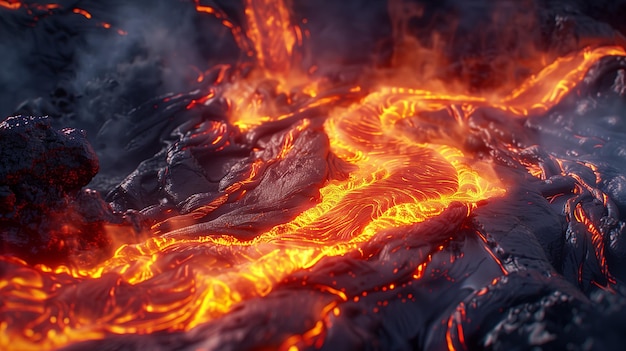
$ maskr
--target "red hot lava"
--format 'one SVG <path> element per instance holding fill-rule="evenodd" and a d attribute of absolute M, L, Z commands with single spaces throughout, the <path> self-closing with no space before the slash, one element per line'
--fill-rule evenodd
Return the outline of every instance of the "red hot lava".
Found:
<path fill-rule="evenodd" d="M 476 347 L 498 348 L 523 339 L 526 345 L 566 345 L 570 324 L 594 334 L 575 318 L 593 316 L 592 300 L 621 295 L 621 281 L 609 263 L 619 261 L 620 219 L 611 182 L 604 182 L 604 163 L 593 157 L 613 139 L 571 134 L 582 151 L 574 153 L 549 146 L 542 152 L 535 143 L 558 127 L 560 109 L 571 108 L 585 92 L 606 81 L 601 64 L 615 58 L 618 73 L 610 83 L 612 91 L 623 98 L 623 48 L 616 46 L 588 47 L 545 63 L 531 62 L 535 72 L 510 91 L 508 82 L 495 89 L 470 92 L 457 85 L 400 76 L 412 71 L 403 58 L 393 57 L 395 75 L 383 70 L 370 74 L 372 81 L 338 82 L 302 64 L 307 39 L 316 34 L 295 23 L 290 1 L 244 1 L 244 25 L 237 25 L 223 9 L 194 0 L 195 11 L 215 18 L 228 29 L 243 54 L 241 62 L 205 70 L 194 67 L 195 83 L 207 85 L 200 91 L 161 98 L 151 108 L 178 106 L 178 114 L 214 111 L 180 123 L 168 138 L 164 150 L 140 165 L 109 197 L 114 212 L 95 228 L 67 221 L 91 202 L 106 207 L 94 192 L 88 200 L 74 200 L 84 183 L 67 187 L 50 182 L 64 201 L 54 220 L 58 229 L 45 233 L 58 242 L 45 250 L 61 250 L 68 258 L 56 265 L 28 255 L 11 236 L 23 234 L 9 225 L 26 211 L 15 206 L 21 175 L 3 175 L 3 240 L 8 243 L 0 259 L 0 344 L 4 349 L 43 350 L 119 347 L 133 349 L 147 344 L 156 349 L 228 349 L 277 348 L 282 350 L 360 348 L 466 349 Z M 68 12 L 94 22 L 95 16 L 84 8 L 0 1 L 6 11 Z M 402 1 L 389 1 L 398 54 L 407 48 L 398 29 L 406 18 L 398 8 Z M 12 136 L 24 122 L 49 131 L 47 122 L 12 117 L 0 125 L 1 132 Z M 151 203 L 132 189 L 153 176 L 159 201 Z M 99 231 L 106 242 L 91 247 L 84 238 L 88 231 Z M 54 138 L 79 138 L 67 130 Z M 551 325 L 559 314 L 568 321 Z M 214 185 L 196 180 L 218 178 Z M 412 15 L 421 8 L 408 6 Z"/>

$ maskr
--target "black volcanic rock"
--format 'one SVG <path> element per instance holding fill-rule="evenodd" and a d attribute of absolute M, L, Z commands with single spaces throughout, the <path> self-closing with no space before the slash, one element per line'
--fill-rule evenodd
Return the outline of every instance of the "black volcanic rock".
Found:
<path fill-rule="evenodd" d="M 54 130 L 46 117 L 28 117 L 16 116 L 7 118 L 4 122 L 0 123 L 0 141 L 2 145 L 0 156 L 3 162 L 0 171 L 0 183 L 13 187 L 26 184 L 35 186 L 45 184 L 50 191 L 54 189 L 64 192 L 76 191 L 88 183 L 98 170 L 98 160 L 93 150 L 81 132 L 75 129 Z"/>
<path fill-rule="evenodd" d="M 49 120 L 44 117 L 28 117 L 17 116 L 8 118 L 0 124 L 0 158 L 2 162 L 0 169 L 0 252 L 13 254 L 28 261 L 51 263 L 63 261 L 77 250 L 105 248 L 109 240 L 104 231 L 104 222 L 121 223 L 120 218 L 114 215 L 108 206 L 95 191 L 80 191 L 98 171 L 98 159 L 82 132 L 74 129 L 57 130 L 51 127 Z"/>

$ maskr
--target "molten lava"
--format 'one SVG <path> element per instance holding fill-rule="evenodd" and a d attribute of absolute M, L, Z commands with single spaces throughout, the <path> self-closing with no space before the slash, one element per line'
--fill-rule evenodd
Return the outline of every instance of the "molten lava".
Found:
<path fill-rule="evenodd" d="M 418 87 L 395 87 L 382 80 L 371 86 L 331 87 L 331 83 L 300 70 L 296 53 L 305 41 L 302 29 L 293 25 L 287 1 L 245 1 L 246 27 L 242 29 L 224 19 L 224 13 L 196 1 L 196 10 L 223 19 L 247 57 L 240 66 L 252 65 L 251 72 L 235 67 L 224 68 L 210 91 L 186 107 L 192 109 L 221 97 L 229 101 L 229 122 L 245 134 L 267 123 L 296 120 L 286 131 L 271 158 L 256 158 L 247 174 L 224 189 L 220 196 L 208 203 L 153 225 L 153 236 L 139 244 L 122 244 L 109 259 L 85 267 L 32 265 L 16 257 L 0 256 L 0 349 L 52 350 L 117 334 L 142 334 L 188 331 L 232 312 L 239 305 L 268 294 L 295 273 L 314 268 L 323 259 L 354 255 L 367 260 L 363 245 L 392 231 L 434 218 L 454 203 L 462 203 L 471 212 L 480 201 L 504 195 L 508 185 L 497 179 L 489 162 L 465 156 L 463 139 L 471 126 L 466 122 L 477 108 L 496 108 L 512 118 L 543 114 L 558 104 L 582 79 L 591 66 L 604 57 L 626 55 L 626 51 L 618 47 L 589 48 L 554 61 L 513 91 L 460 95 Z M 302 135 L 313 133 L 321 127 L 335 161 L 330 167 L 338 174 L 319 189 L 319 197 L 302 200 L 308 208 L 289 221 L 248 240 L 230 235 L 215 235 L 196 223 L 223 205 L 245 197 L 247 185 L 257 183 L 266 171 L 292 153 Z M 286 338 L 281 348 L 291 351 L 324 333 L 327 316 L 342 313 L 335 300 L 319 309 L 319 319 L 307 333 Z M 420 135 L 429 115 L 442 111 L 449 113 L 448 134 Z M 213 146 L 228 143 L 226 123 L 213 122 L 205 133 L 213 133 Z M 579 205 L 571 209 L 574 219 L 589 228 L 599 242 L 601 235 Z M 345 302 L 360 299 L 332 286 L 315 286 Z M 318 119 L 297 117 L 322 106 L 329 113 L 320 127 Z M 422 260 L 412 276 L 418 281 L 432 257 Z M 0 6 L 17 11 L 22 2 L 0 1 Z M 93 15 L 76 7 L 71 11 L 90 20 Z M 237 71 L 229 81 L 222 78 L 226 70 Z M 529 166 L 529 170 L 540 177 L 541 170 Z M 604 253 L 598 248 L 597 255 L 604 265 Z M 394 290 L 395 284 L 381 288 Z M 201 71 L 198 82 L 204 79 Z"/>

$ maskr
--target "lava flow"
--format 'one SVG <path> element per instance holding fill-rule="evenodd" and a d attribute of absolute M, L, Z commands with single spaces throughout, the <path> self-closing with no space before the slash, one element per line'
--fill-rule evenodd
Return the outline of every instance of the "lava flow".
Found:
<path fill-rule="evenodd" d="M 505 254 L 510 238 L 497 236 L 509 224 L 498 224 L 503 217 L 489 204 L 501 202 L 502 210 L 522 192 L 524 205 L 541 204 L 545 213 L 558 213 L 561 199 L 566 202 L 561 227 L 569 225 L 567 234 L 588 241 L 600 271 L 587 261 L 575 262 L 579 270 L 568 284 L 591 284 L 603 291 L 616 291 L 618 282 L 609 268 L 604 241 L 609 231 L 603 210 L 610 207 L 609 195 L 600 190 L 601 175 L 590 180 L 571 167 L 570 153 L 531 154 L 534 137 L 507 131 L 502 125 L 530 124 L 568 103 L 600 61 L 626 55 L 625 49 L 615 46 L 588 47 L 557 59 L 526 79 L 514 91 L 452 92 L 424 86 L 396 86 L 397 78 L 339 83 L 301 67 L 308 39 L 315 34 L 296 24 L 288 0 L 245 0 L 244 25 L 238 26 L 222 9 L 193 1 L 196 13 L 215 17 L 230 33 L 242 54 L 237 65 L 225 64 L 206 71 L 195 68 L 197 84 L 208 84 L 193 93 L 160 97 L 150 108 L 179 105 L 181 114 L 209 110 L 199 118 L 182 122 L 165 138 L 167 146 L 117 186 L 108 198 L 119 219 L 103 225 L 113 249 L 107 258 L 84 256 L 61 264 L 33 263 L 33 258 L 7 252 L 0 257 L 0 348 L 19 350 L 74 350 L 100 342 L 139 348 L 143 341 L 124 342 L 124 337 L 154 337 L 156 348 L 208 350 L 250 341 L 243 349 L 268 347 L 289 350 L 340 346 L 337 335 L 364 335 L 375 323 L 353 333 L 347 325 L 377 315 L 393 318 L 408 304 L 451 302 L 423 318 L 404 316 L 396 335 L 378 336 L 390 343 L 398 342 L 410 323 L 430 329 L 425 335 L 412 336 L 413 348 L 444 347 L 452 350 L 496 343 L 499 333 L 467 341 L 465 336 L 481 327 L 480 321 L 501 314 L 492 305 L 503 299 L 516 306 L 526 301 L 502 298 L 500 292 L 506 284 L 521 284 L 530 291 L 525 279 L 543 280 L 569 271 L 551 261 L 542 268 L 519 268 L 528 255 Z M 534 182 L 564 179 L 557 191 L 520 191 L 515 181 Z M 74 250 L 69 238 L 84 229 L 67 222 L 60 248 Z M 133 185 L 153 176 L 156 190 L 132 192 Z M 275 330 L 268 321 L 294 318 L 292 329 Z M 21 126 L 17 116 L 0 124 L 2 132 Z M 563 288 L 569 299 L 587 301 L 584 294 Z M 22 2 L 0 1 L 6 10 L 20 10 Z M 506 321 L 483 323 L 498 332 L 507 328 Z M 70 11 L 91 21 L 95 16 L 79 7 Z M 302 311 L 281 311 L 281 295 L 289 308 L 302 307 Z M 481 305 L 494 309 L 484 316 L 476 312 Z M 580 165 L 598 171 L 593 159 Z M 578 257 L 574 250 L 563 254 L 567 261 Z M 228 334 L 230 324 L 246 332 Z M 180 344 L 166 342 L 168 335 L 182 340 Z M 511 225 L 510 233 L 527 225 L 520 220 L 518 227 Z M 440 302 L 424 291 L 441 293 Z M 539 330 L 541 342 L 553 341 Z M 545 306 L 563 303 L 546 299 Z M 207 171 L 210 162 L 217 164 L 216 170 Z M 592 198 L 596 207 L 587 206 L 587 197 Z M 510 176 L 507 166 L 522 176 Z M 549 261 L 543 251 L 537 260 Z M 193 177 L 218 181 L 196 182 Z"/>

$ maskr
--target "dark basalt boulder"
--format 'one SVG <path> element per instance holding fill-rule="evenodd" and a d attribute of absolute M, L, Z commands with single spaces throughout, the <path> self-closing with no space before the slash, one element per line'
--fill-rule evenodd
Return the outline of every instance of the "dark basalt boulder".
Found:
<path fill-rule="evenodd" d="M 7 118 L 4 122 L 0 123 L 0 135 L 2 146 L 0 150 L 0 156 L 3 162 L 0 171 L 0 183 L 14 187 L 20 184 L 27 184 L 33 186 L 45 184 L 49 191 L 57 190 L 65 193 L 75 191 L 86 185 L 97 172 L 99 167 L 97 156 L 81 132 L 75 129 L 54 130 L 46 117 L 28 117 L 16 116 Z"/>
<path fill-rule="evenodd" d="M 69 256 L 88 249 L 97 251 L 107 246 L 110 240 L 105 231 L 105 223 L 121 224 L 121 217 L 114 214 L 97 192 L 80 189 L 91 180 L 98 170 L 97 156 L 81 131 L 74 129 L 54 130 L 46 117 L 33 117 L 13 116 L 0 123 L 0 168 L 0 253 L 12 254 L 31 262 L 55 263 L 65 261 Z"/>

